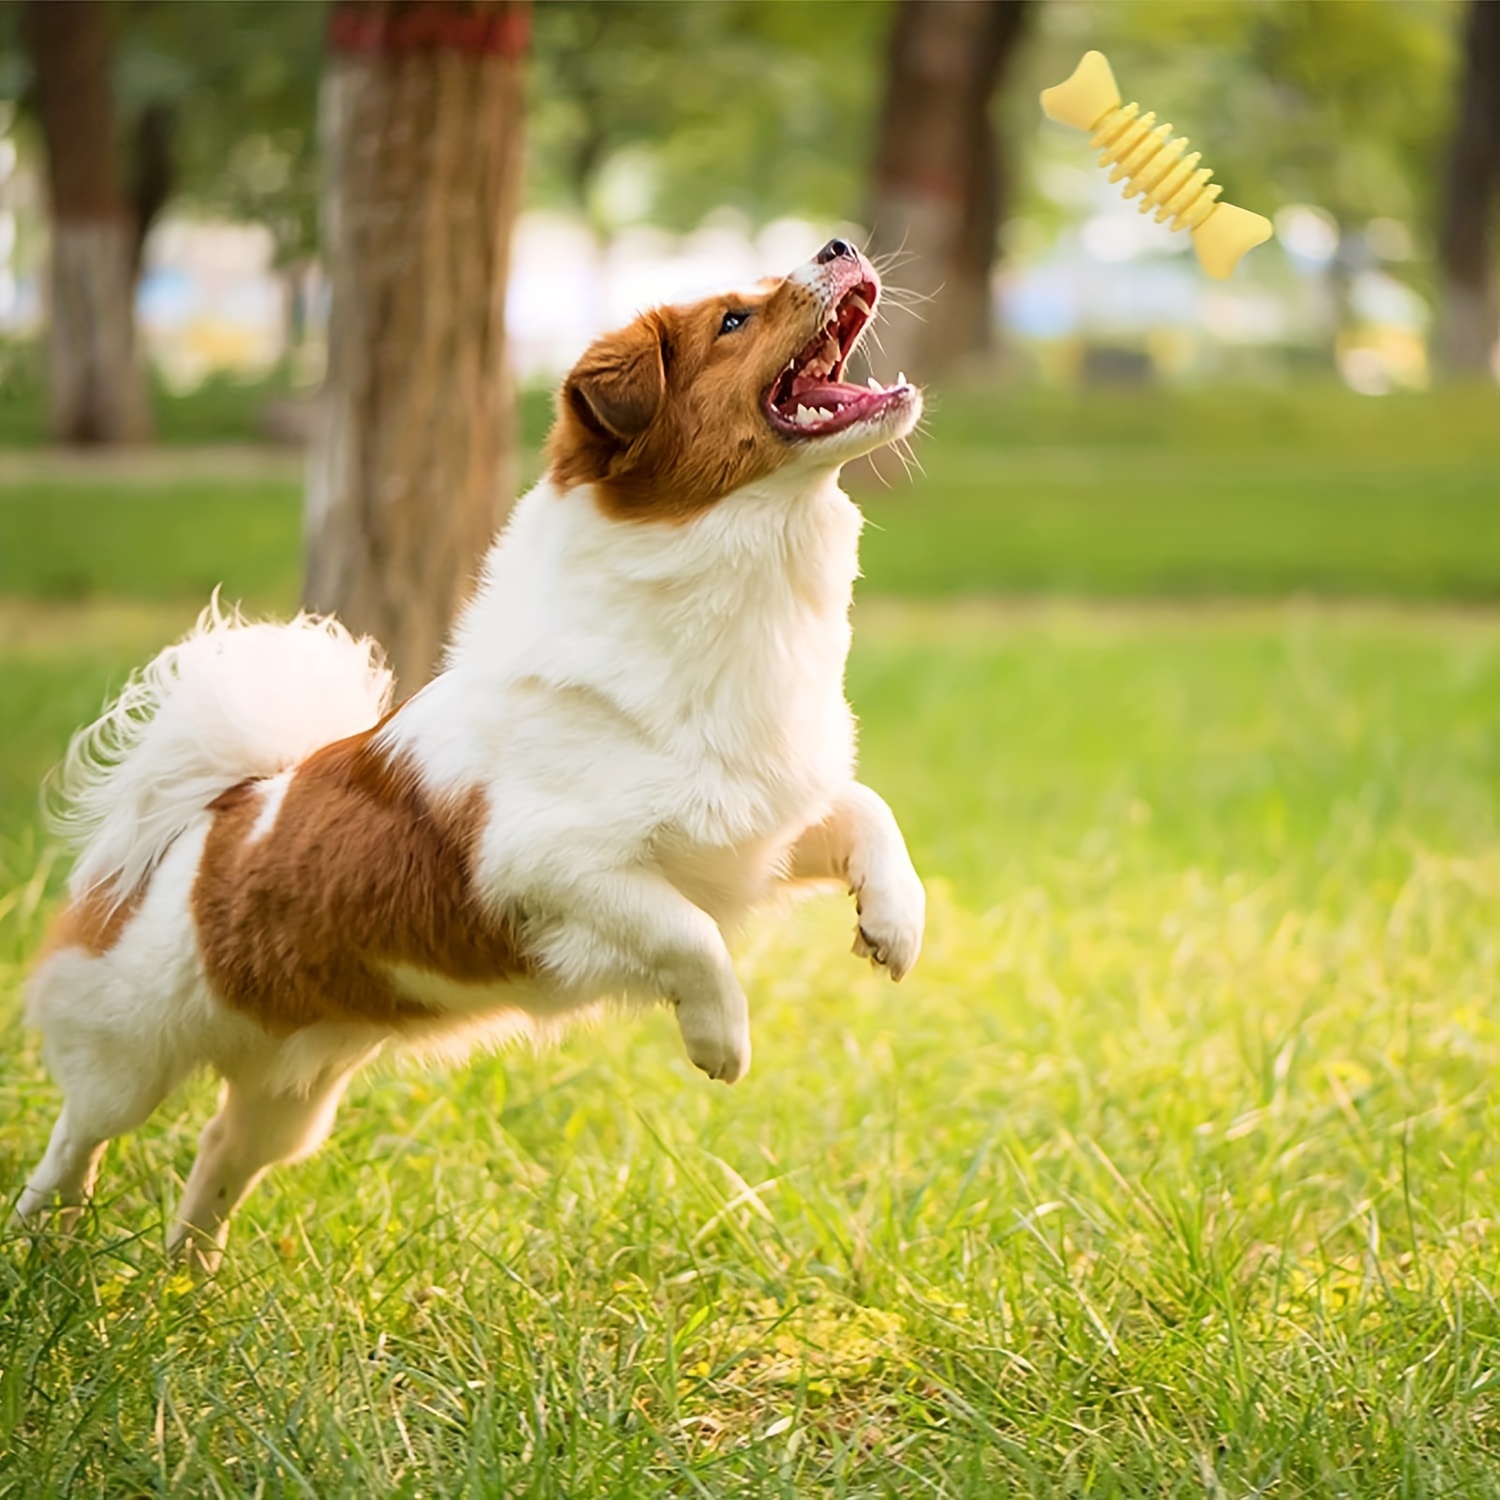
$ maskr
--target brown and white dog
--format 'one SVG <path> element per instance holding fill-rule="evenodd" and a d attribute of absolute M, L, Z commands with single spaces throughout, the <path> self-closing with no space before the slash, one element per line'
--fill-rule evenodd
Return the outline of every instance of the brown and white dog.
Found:
<path fill-rule="evenodd" d="M 925 897 L 890 809 L 854 778 L 854 723 L 842 689 L 861 515 L 837 485 L 841 464 L 911 431 L 922 401 L 910 384 L 852 386 L 841 373 L 880 296 L 876 271 L 838 239 L 789 276 L 748 291 L 651 311 L 592 345 L 562 386 L 545 479 L 518 503 L 457 626 L 441 674 L 394 712 L 377 648 L 324 619 L 248 624 L 211 606 L 190 636 L 161 654 L 69 749 L 64 819 L 80 849 L 64 909 L 29 988 L 29 1013 L 66 1100 L 45 1154 L 16 1205 L 19 1218 L 87 1197 L 107 1141 L 140 1125 L 181 1078 L 206 1063 L 223 1077 L 220 1109 L 205 1129 L 171 1238 L 205 1268 L 217 1263 L 231 1212 L 270 1165 L 309 1154 L 326 1136 L 349 1077 L 388 1043 L 442 1050 L 540 1032 L 611 1000 L 672 1003 L 689 1058 L 712 1078 L 734 1083 L 750 1066 L 749 1014 L 723 935 L 781 880 L 841 879 L 858 902 L 856 949 L 900 979 L 918 956 Z"/>

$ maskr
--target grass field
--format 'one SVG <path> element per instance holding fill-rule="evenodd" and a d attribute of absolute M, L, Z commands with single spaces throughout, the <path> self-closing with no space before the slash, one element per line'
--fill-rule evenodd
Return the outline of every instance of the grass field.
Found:
<path fill-rule="evenodd" d="M 0 1494 L 672 1496 L 1479 1496 L 1500 1494 L 1500 1120 L 1494 1083 L 1500 1063 L 1500 612 L 1405 603 L 927 601 L 892 527 L 872 538 L 850 687 L 863 724 L 864 773 L 896 806 L 934 897 L 928 946 L 917 972 L 897 989 L 850 959 L 847 904 L 821 897 L 757 925 L 738 956 L 755 1015 L 756 1070 L 733 1091 L 702 1083 L 662 1014 L 446 1072 L 387 1065 L 359 1081 L 323 1154 L 273 1176 L 242 1213 L 223 1273 L 202 1289 L 173 1276 L 158 1247 L 212 1093 L 201 1081 L 111 1152 L 98 1205 L 72 1238 L 8 1237 L 0 1251 Z M 0 1180 L 14 1187 L 40 1150 L 57 1101 L 17 1012 L 18 983 L 57 883 L 35 827 L 33 787 L 71 729 L 139 657 L 178 631 L 215 566 L 261 604 L 294 590 L 292 541 L 243 543 L 250 498 L 112 496 L 35 547 L 46 486 L 66 516 L 73 491 L 50 479 L 0 497 L 0 1030 Z M 1500 577 L 1477 514 L 1498 495 L 1477 414 L 1432 402 L 1400 452 L 1324 419 L 1255 460 L 1332 516 L 1373 472 L 1446 474 L 1423 498 L 1391 482 L 1384 514 L 1423 532 L 1428 550 L 1348 543 L 1360 595 L 1433 593 L 1430 559 Z M 1057 463 L 1069 440 L 1036 419 L 1027 442 L 965 428 L 968 396 L 940 411 L 926 489 L 874 502 L 881 517 L 922 497 L 978 513 L 984 474 Z M 1195 464 L 1239 448 L 1227 415 L 1135 455 L 1103 406 L 1078 447 L 1109 476 L 1170 472 L 1180 510 L 1140 534 L 1180 537 Z M 1296 558 L 1290 500 L 1245 487 L 1247 545 L 1236 588 L 1189 574 L 1178 594 L 1274 593 L 1269 557 Z M 146 588 L 128 564 L 135 513 L 185 540 Z M 1053 532 L 1056 570 L 1094 510 L 1118 500 L 1080 479 L 1077 528 Z M 981 544 L 957 527 L 944 577 L 962 580 Z M 984 546 L 1009 547 L 1005 517 L 990 518 Z"/>
<path fill-rule="evenodd" d="M 909 597 L 1060 592 L 1122 598 L 1282 597 L 1303 591 L 1330 597 L 1500 601 L 1500 409 L 1493 388 L 1370 400 L 1330 386 L 1285 390 L 1098 393 L 1085 403 L 1039 391 L 958 390 L 937 398 L 918 455 L 925 470 L 908 485 L 893 455 L 880 464 L 891 489 L 867 472 L 855 476 L 870 519 L 863 555 L 872 590 Z M 299 582 L 301 468 L 293 458 L 271 467 L 228 454 L 219 474 L 163 481 L 158 464 L 94 473 L 71 464 L 59 472 L 0 451 L 0 593 L 66 600 L 105 597 L 198 599 L 227 570 L 230 592 L 279 609 L 295 601 Z M 528 474 L 548 420 L 549 399 L 534 392 L 522 404 Z M 250 423 L 225 417 L 217 430 L 193 407 L 188 430 L 238 437 Z"/>

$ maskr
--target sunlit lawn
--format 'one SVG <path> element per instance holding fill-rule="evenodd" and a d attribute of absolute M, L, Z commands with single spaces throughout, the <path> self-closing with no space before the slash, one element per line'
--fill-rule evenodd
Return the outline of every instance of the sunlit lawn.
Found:
<path fill-rule="evenodd" d="M 411 1495 L 1483 1495 L 1500 1493 L 1500 1246 L 1496 1240 L 1500 1053 L 1500 614 L 1378 605 L 940 604 L 885 599 L 877 545 L 851 673 L 867 778 L 897 806 L 934 896 L 929 945 L 916 975 L 895 988 L 849 958 L 850 911 L 829 897 L 759 922 L 740 947 L 757 1030 L 755 1071 L 733 1091 L 695 1077 L 664 1014 L 445 1072 L 387 1066 L 359 1082 L 323 1155 L 275 1174 L 246 1208 L 218 1283 L 193 1290 L 161 1264 L 162 1217 L 187 1169 L 212 1090 L 200 1082 L 110 1155 L 98 1210 L 71 1241 L 9 1239 L 0 1262 L 0 1493 Z M 0 600 L 0 1178 L 11 1192 L 42 1146 L 57 1100 L 17 1014 L 19 976 L 58 879 L 36 880 L 35 781 L 111 681 L 187 622 L 190 603 L 112 600 L 101 585 L 87 603 Z M 208 524 L 202 551 L 268 604 L 291 593 L 294 561 L 261 564 Z"/>

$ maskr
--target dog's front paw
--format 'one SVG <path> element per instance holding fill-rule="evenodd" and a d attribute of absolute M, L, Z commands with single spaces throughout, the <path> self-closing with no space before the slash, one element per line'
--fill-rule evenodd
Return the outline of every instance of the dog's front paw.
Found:
<path fill-rule="evenodd" d="M 870 958 L 874 965 L 884 967 L 897 982 L 914 966 L 921 948 L 925 924 L 925 889 L 908 860 L 868 875 L 854 890 L 858 919 L 853 951 L 856 955 Z"/>
<path fill-rule="evenodd" d="M 687 1056 L 692 1063 L 714 1080 L 733 1085 L 748 1073 L 751 1061 L 751 1044 L 747 1012 L 742 1003 L 739 1007 L 679 1002 L 677 1006 L 678 1022 Z"/>

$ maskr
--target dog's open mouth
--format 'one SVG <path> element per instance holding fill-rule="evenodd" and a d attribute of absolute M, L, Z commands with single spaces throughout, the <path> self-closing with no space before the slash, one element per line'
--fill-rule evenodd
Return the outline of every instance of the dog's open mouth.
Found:
<path fill-rule="evenodd" d="M 843 383 L 842 376 L 848 360 L 873 313 L 879 294 L 876 284 L 866 281 L 846 292 L 825 325 L 785 367 L 765 395 L 764 404 L 772 426 L 785 437 L 800 439 L 825 436 L 866 420 L 907 397 L 911 389 L 902 374 L 890 388 L 871 378 L 866 387 Z"/>

